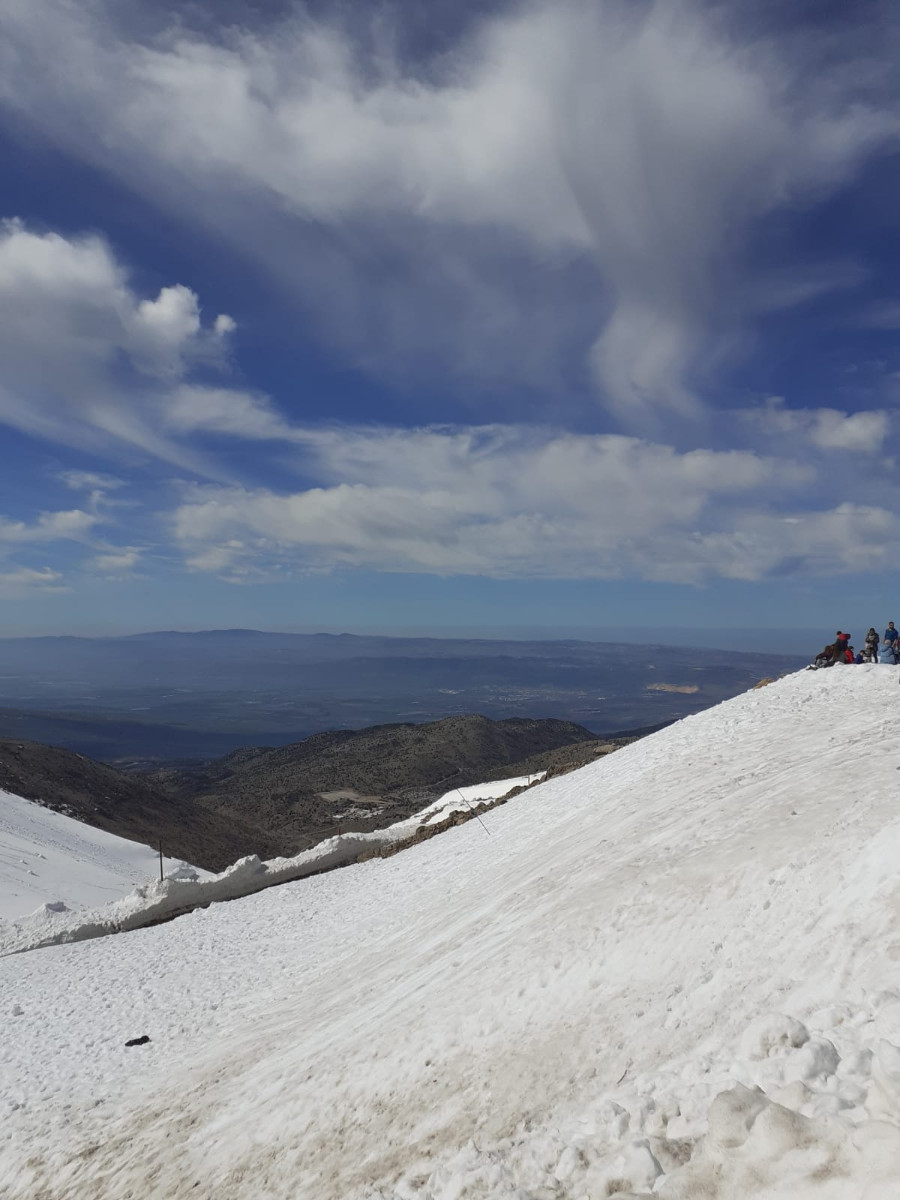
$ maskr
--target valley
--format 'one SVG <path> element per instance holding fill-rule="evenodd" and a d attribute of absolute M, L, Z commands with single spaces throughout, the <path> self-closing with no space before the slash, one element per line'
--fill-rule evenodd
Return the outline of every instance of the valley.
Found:
<path fill-rule="evenodd" d="M 596 642 L 418 638 L 264 633 L 251 630 L 222 630 L 197 633 L 156 633 L 120 638 L 54 638 L 0 639 L 0 736 L 48 742 L 106 761 L 143 768 L 166 760 L 215 758 L 238 748 L 285 745 L 320 732 L 402 722 L 423 723 L 475 712 L 494 719 L 516 718 L 569 720 L 602 735 L 661 724 L 701 710 L 746 689 L 762 677 L 779 675 L 807 661 L 800 655 Z"/>

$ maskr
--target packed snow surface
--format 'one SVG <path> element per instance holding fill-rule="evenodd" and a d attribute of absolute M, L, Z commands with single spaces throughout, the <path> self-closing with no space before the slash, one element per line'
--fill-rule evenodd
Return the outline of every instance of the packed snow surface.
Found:
<path fill-rule="evenodd" d="M 900 1193 L 900 759 L 897 671 L 873 664 L 797 674 L 695 716 L 511 801 L 474 820 L 394 856 L 295 882 L 132 933 L 13 955 L 0 961 L 0 1195 L 32 1200 L 189 1197 L 222 1200 L 546 1200 L 653 1195 L 672 1200 L 895 1200 Z"/>
<path fill-rule="evenodd" d="M 502 797 L 513 788 L 529 786 L 543 777 L 543 773 L 454 789 L 423 810 L 382 829 L 336 835 L 295 856 L 264 861 L 252 854 L 216 875 L 170 860 L 163 877 L 140 883 L 122 899 L 93 908 L 72 908 L 64 902 L 50 902 L 5 925 L 0 920 L 0 955 L 137 929 L 188 911 L 199 906 L 242 898 L 272 886 L 287 883 L 354 862 L 361 856 L 407 840 L 420 829 L 438 824 L 460 810 L 476 814 L 478 804 Z M 53 870 L 47 870 L 44 890 L 57 895 L 62 886 L 53 882 Z M 67 861 L 59 872 L 60 879 L 66 878 Z M 86 876 L 91 879 L 90 865 L 85 867 Z"/>
<path fill-rule="evenodd" d="M 446 793 L 431 805 L 417 813 L 404 824 L 430 824 L 438 822 L 453 812 L 466 810 L 476 804 L 498 799 L 506 795 L 510 791 L 520 787 L 528 787 L 539 781 L 545 776 L 546 771 L 531 775 L 508 778 L 454 789 Z"/>
<path fill-rule="evenodd" d="M 54 912 L 93 907 L 126 895 L 137 885 L 159 877 L 158 851 L 93 827 L 15 795 L 0 790 L 0 922 L 21 917 L 46 904 Z M 179 870 L 180 864 L 177 860 L 163 858 L 164 874 Z"/>

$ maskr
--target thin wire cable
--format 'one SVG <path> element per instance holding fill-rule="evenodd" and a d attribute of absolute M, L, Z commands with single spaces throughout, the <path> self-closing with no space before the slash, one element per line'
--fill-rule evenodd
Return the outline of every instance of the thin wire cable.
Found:
<path fill-rule="evenodd" d="M 460 796 L 460 797 L 469 809 L 473 816 L 477 819 L 484 829 L 488 836 L 492 836 L 489 830 L 479 815 L 471 806 L 459 788 L 454 789 Z"/>

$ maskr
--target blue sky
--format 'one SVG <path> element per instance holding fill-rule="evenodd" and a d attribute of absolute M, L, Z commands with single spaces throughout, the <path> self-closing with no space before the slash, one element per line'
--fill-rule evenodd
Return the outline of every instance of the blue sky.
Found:
<path fill-rule="evenodd" d="M 897 593 L 900 201 L 900 17 L 893 6 L 564 0 L 532 4 L 359 5 L 0 0 L 0 155 L 0 608 L 3 632 L 118 632 L 151 627 L 592 629 L 616 626 L 834 626 L 887 619 Z"/>

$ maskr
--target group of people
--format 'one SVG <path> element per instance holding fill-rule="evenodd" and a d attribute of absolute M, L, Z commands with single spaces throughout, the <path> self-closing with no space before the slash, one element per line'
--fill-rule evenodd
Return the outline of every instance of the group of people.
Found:
<path fill-rule="evenodd" d="M 881 663 L 900 664 L 900 630 L 896 629 L 894 622 L 890 621 L 881 640 L 874 627 L 870 627 L 865 637 L 864 648 L 857 652 L 850 642 L 851 634 L 837 630 L 835 641 L 824 648 L 816 657 L 810 669 L 817 669 L 838 664 Z"/>

